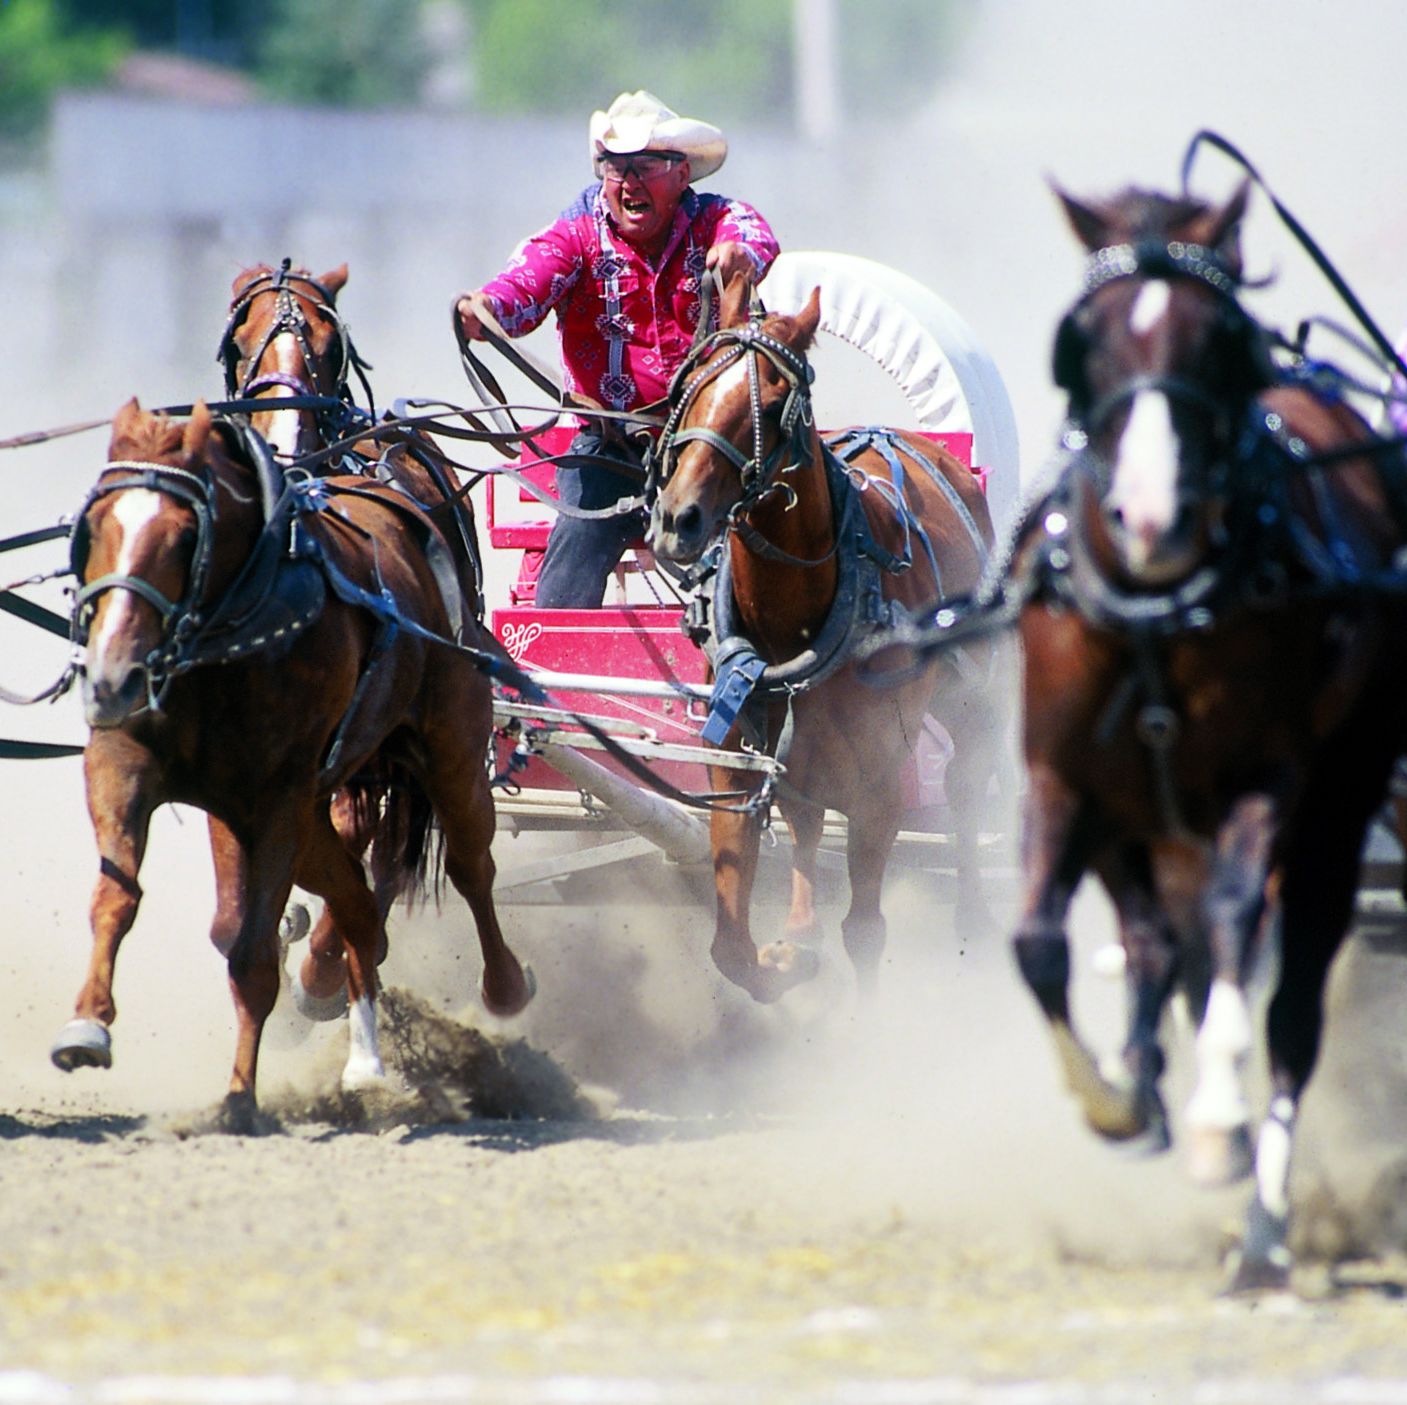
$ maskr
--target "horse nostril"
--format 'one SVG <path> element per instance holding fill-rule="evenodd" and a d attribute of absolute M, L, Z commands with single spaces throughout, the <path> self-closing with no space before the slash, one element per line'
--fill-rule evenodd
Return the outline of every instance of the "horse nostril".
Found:
<path fill-rule="evenodd" d="M 701 533 L 703 524 L 703 515 L 701 509 L 696 505 L 691 505 L 677 516 L 674 524 L 676 532 L 680 538 L 687 541 L 695 538 Z"/>

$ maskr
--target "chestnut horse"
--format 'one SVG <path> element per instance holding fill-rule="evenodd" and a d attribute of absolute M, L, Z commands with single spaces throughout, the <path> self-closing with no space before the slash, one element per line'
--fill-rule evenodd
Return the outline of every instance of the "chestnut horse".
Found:
<path fill-rule="evenodd" d="M 1021 971 L 1049 1024 L 1069 1083 L 1090 1125 L 1105 1136 L 1168 1146 L 1158 1019 L 1179 980 L 1199 1021 L 1196 1087 L 1186 1114 L 1195 1178 L 1217 1183 L 1254 1170 L 1257 1185 L 1232 1283 L 1245 1290 L 1286 1282 L 1289 1155 L 1297 1105 L 1320 1047 L 1324 978 L 1352 918 L 1362 844 L 1401 742 L 1402 582 L 1391 567 L 1407 536 L 1403 472 L 1350 405 L 1320 393 L 1302 368 L 1273 364 L 1266 335 L 1239 302 L 1245 184 L 1221 206 L 1132 190 L 1100 204 L 1059 197 L 1089 257 L 1083 293 L 1056 333 L 1054 377 L 1070 397 L 1064 459 L 1051 491 L 1026 514 L 1002 589 L 1018 612 L 1025 661 L 1024 749 L 1029 778 L 1023 818 L 1024 904 L 1014 941 Z M 1127 960 L 1131 1008 L 1121 1074 L 1103 1071 L 1075 1032 L 1068 995 L 1067 905 L 1086 870 L 1097 873 L 1113 901 Z M 1268 912 L 1278 910 L 1281 962 L 1267 1023 L 1271 1102 L 1252 1157 L 1242 1066 L 1253 1040 L 1245 985 Z"/>
<path fill-rule="evenodd" d="M 770 1001 L 817 970 L 816 857 L 827 807 L 847 815 L 851 900 L 842 931 L 863 992 L 874 986 L 886 937 L 880 886 L 902 813 L 901 774 L 930 708 L 957 743 L 946 781 L 960 824 L 961 921 L 981 910 L 974 823 L 978 796 L 996 767 L 1001 709 L 986 695 L 992 651 L 985 645 L 884 691 L 860 681 L 854 660 L 856 646 L 880 627 L 975 587 L 993 544 L 990 517 L 977 479 L 959 460 L 920 435 L 880 429 L 854 431 L 830 448 L 822 443 L 811 414 L 809 350 L 820 322 L 818 290 L 798 316 L 749 316 L 750 284 L 736 278 L 723 293 L 718 330 L 698 342 L 672 384 L 670 413 L 652 462 L 650 543 L 658 556 L 691 564 L 715 550 L 719 564 L 713 602 L 715 697 L 723 702 L 705 735 L 732 746 L 743 740 L 783 758 L 786 770 L 776 796 L 795 840 L 791 904 L 784 937 L 757 950 L 748 925 L 762 823 L 756 815 L 720 807 L 710 818 L 718 913 L 712 955 L 721 972 L 762 1001 Z M 758 780 L 719 770 L 714 781 L 721 788 L 757 787 Z"/>
<path fill-rule="evenodd" d="M 88 800 L 101 858 L 92 905 L 93 949 L 88 976 L 52 1054 L 59 1067 L 110 1066 L 114 960 L 140 902 L 139 874 L 151 813 L 162 803 L 191 803 L 215 817 L 237 847 L 238 927 L 216 934 L 227 960 L 239 1025 L 234 1070 L 223 1110 L 229 1126 L 252 1127 L 259 1038 L 279 988 L 278 922 L 293 882 L 324 898 L 344 941 L 352 1018 L 343 1085 L 355 1089 L 382 1076 L 375 1021 L 376 965 L 383 939 L 381 918 L 359 863 L 331 824 L 329 798 L 376 754 L 390 758 L 421 787 L 442 829 L 444 870 L 471 907 L 483 954 L 482 998 L 498 1015 L 518 1012 L 532 996 L 532 981 L 504 941 L 492 903 L 494 813 L 483 759 L 492 730 L 491 653 L 453 644 L 455 603 L 432 559 L 446 550 L 434 523 L 401 492 L 363 478 L 287 479 L 253 437 L 212 419 L 203 404 L 184 422 L 147 414 L 133 400 L 115 416 L 109 460 L 75 521 L 73 566 L 79 580 L 74 619 L 86 716 L 92 730 L 84 758 Z"/>
<path fill-rule="evenodd" d="M 283 462 L 297 461 L 368 431 L 333 462 L 318 465 L 312 471 L 365 473 L 399 486 L 435 519 L 450 549 L 467 611 L 483 620 L 482 568 L 472 510 L 453 470 L 427 436 L 403 431 L 393 439 L 374 436 L 371 412 L 357 407 L 350 379 L 355 372 L 370 403 L 371 391 L 364 372 L 370 368 L 358 352 L 336 302 L 349 277 L 346 263 L 316 277 L 285 258 L 278 268 L 258 263 L 242 270 L 233 280 L 230 305 L 216 358 L 224 365 L 226 395 L 269 405 L 249 413 L 250 424 Z M 378 757 L 352 779 L 333 799 L 333 821 L 355 853 L 366 854 L 375 827 L 384 822 L 404 831 L 410 858 L 416 858 L 429 818 L 421 789 Z M 312 929 L 307 955 L 293 976 L 294 1001 L 312 1019 L 336 1019 L 346 1008 L 343 943 L 326 908 Z M 232 930 L 238 926 L 238 851 L 217 819 L 211 820 L 221 927 Z M 383 865 L 374 847 L 369 858 L 383 919 L 404 888 L 405 865 L 398 861 Z M 293 906 L 289 918 L 307 920 L 300 905 Z"/>

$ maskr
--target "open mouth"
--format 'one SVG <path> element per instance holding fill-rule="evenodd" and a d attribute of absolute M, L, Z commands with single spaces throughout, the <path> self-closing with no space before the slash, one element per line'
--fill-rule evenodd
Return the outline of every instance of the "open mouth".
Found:
<path fill-rule="evenodd" d="M 621 202 L 622 209 L 629 217 L 638 219 L 648 217 L 651 213 L 653 208 L 652 201 L 645 197 L 622 195 Z"/>

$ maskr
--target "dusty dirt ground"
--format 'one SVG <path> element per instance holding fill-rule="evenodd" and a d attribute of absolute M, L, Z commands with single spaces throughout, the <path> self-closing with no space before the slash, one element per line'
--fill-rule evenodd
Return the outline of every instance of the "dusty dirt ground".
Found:
<path fill-rule="evenodd" d="M 85 957 L 86 854 L 49 851 L 11 876 L 1 974 L 11 995 L 0 1033 L 6 1091 L 0 1132 L 0 1402 L 272 1401 L 871 1402 L 1060 1402 L 1396 1402 L 1407 1400 L 1407 1060 L 1400 1035 L 1407 1004 L 1407 944 L 1390 920 L 1359 933 L 1334 976 L 1331 1043 L 1309 1104 L 1296 1185 L 1304 1259 L 1293 1295 L 1249 1304 L 1218 1299 L 1218 1260 L 1248 1195 L 1244 1187 L 1208 1195 L 1188 1187 L 1177 1156 L 1129 1160 L 1082 1132 L 1001 938 L 955 936 L 940 887 L 899 874 L 891 886 L 891 950 L 877 1007 L 857 1010 L 832 905 L 823 975 L 775 1009 L 758 1009 L 711 971 L 705 910 L 652 901 L 649 870 L 618 869 L 609 901 L 505 906 L 505 928 L 540 979 L 538 1002 L 511 1027 L 484 1017 L 472 998 L 480 967 L 462 906 L 394 920 L 385 1028 L 399 1071 L 386 1097 L 349 1102 L 334 1091 L 347 1034 L 275 1013 L 261 1076 L 269 1134 L 237 1139 L 207 1130 L 233 1051 L 221 965 L 203 940 L 207 906 L 199 817 L 163 821 L 144 880 L 149 896 L 119 969 L 114 1070 L 65 1076 L 47 1066 L 47 1042 L 66 1017 Z M 1090 897 L 1079 904 L 1077 1007 L 1103 1046 L 1116 1044 L 1121 991 L 1090 973 L 1088 957 L 1105 933 L 1102 908 Z M 543 841 L 503 837 L 499 863 L 507 868 Z M 1185 1086 L 1186 1043 L 1178 1040 L 1170 1088 Z"/>

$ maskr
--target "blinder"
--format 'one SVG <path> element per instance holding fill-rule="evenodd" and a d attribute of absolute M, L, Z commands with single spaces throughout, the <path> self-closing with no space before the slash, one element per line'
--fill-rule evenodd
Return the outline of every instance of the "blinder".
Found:
<path fill-rule="evenodd" d="M 80 584 L 74 596 L 70 635 L 76 646 L 85 646 L 96 599 L 114 589 L 126 590 L 147 601 L 161 617 L 167 638 L 176 633 L 202 599 L 211 564 L 213 504 L 211 483 L 202 476 L 185 469 L 152 461 L 111 461 L 75 516 L 70 539 L 70 563 Z M 91 552 L 92 532 L 89 517 L 95 503 L 105 496 L 134 489 L 148 489 L 176 499 L 191 508 L 196 518 L 196 541 L 188 585 L 180 601 L 171 601 L 145 579 L 122 572 L 111 572 L 88 582 L 83 579 Z M 158 673 L 157 658 L 147 661 L 154 676 Z"/>

